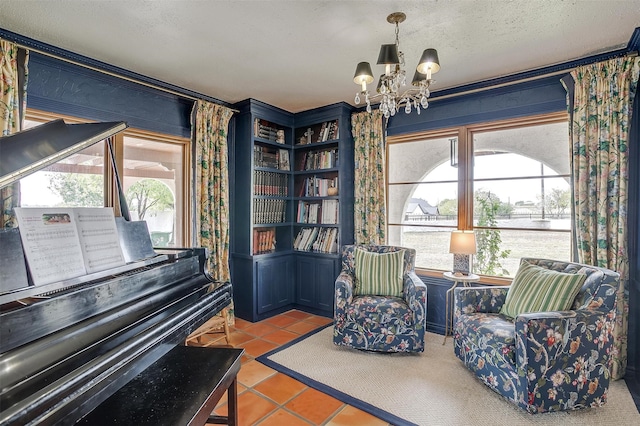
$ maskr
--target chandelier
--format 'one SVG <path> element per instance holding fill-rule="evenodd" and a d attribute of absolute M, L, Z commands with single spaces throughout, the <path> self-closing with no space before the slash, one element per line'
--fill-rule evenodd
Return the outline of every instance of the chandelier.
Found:
<path fill-rule="evenodd" d="M 360 62 L 357 66 L 354 78 L 355 83 L 361 85 L 361 91 L 357 92 L 355 98 L 355 102 L 358 106 L 364 97 L 367 112 L 371 113 L 371 102 L 381 101 L 379 107 L 386 119 L 395 115 L 402 107 L 408 115 L 414 108 L 419 115 L 421 110 L 428 108 L 428 99 L 430 95 L 429 87 L 434 81 L 431 77 L 434 73 L 438 72 L 440 68 L 437 51 L 431 48 L 424 50 L 416 69 L 411 83 L 412 87 L 405 89 L 406 83 L 404 56 L 400 50 L 399 41 L 399 24 L 407 18 L 403 12 L 394 12 L 387 17 L 387 21 L 395 25 L 395 44 L 383 44 L 380 49 L 377 64 L 385 65 L 385 73 L 381 75 L 377 87 L 377 93 L 371 95 L 367 90 L 367 84 L 372 83 L 374 79 L 370 64 L 366 62 Z"/>

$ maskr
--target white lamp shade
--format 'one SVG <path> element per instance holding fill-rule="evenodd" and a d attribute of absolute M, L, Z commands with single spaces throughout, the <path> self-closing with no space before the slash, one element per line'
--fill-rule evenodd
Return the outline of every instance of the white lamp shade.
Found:
<path fill-rule="evenodd" d="M 468 230 L 456 230 L 451 232 L 450 247 L 450 253 L 471 255 L 476 253 L 476 244 L 475 235 L 474 231 Z"/>

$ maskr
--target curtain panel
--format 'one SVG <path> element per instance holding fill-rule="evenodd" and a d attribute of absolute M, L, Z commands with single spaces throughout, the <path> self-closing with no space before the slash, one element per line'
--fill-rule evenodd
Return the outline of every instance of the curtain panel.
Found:
<path fill-rule="evenodd" d="M 621 274 L 621 285 L 617 295 L 616 324 L 614 329 L 615 351 L 613 355 L 612 378 L 618 379 L 624 376 L 627 363 L 627 341 L 629 284 L 628 275 L 629 268 L 627 223 L 629 174 L 628 169 L 628 145 L 633 102 L 638 81 L 640 58 L 619 58 L 578 68 L 571 72 L 572 84 L 563 81 L 568 92 L 568 108 L 571 116 L 570 135 L 572 154 L 573 192 L 575 219 L 574 226 L 578 261 L 615 270 Z"/>
<path fill-rule="evenodd" d="M 0 38 L 0 105 L 1 113 L 0 122 L 1 136 L 6 136 L 22 130 L 25 111 L 26 105 L 26 98 L 28 51 L 20 48 L 15 44 Z M 2 203 L 2 214 L 0 218 L 0 228 L 9 228 L 18 226 L 12 208 L 19 206 L 20 194 L 19 181 L 10 186 L 0 189 L 0 199 Z"/>
<path fill-rule="evenodd" d="M 371 245 L 381 245 L 386 243 L 386 211 L 385 180 L 385 147 L 383 129 L 382 113 L 377 109 L 371 113 L 361 112 L 352 114 L 352 133 L 354 140 L 355 160 L 354 183 L 354 238 L 356 244 Z"/>
<path fill-rule="evenodd" d="M 194 108 L 192 128 L 192 138 L 195 148 L 195 180 L 194 185 L 196 206 L 195 215 L 195 237 L 197 246 L 204 247 L 209 250 L 208 271 L 215 281 L 221 282 L 230 281 L 229 260 L 229 188 L 227 134 L 228 124 L 233 113 L 232 110 L 223 106 L 199 100 L 195 103 Z"/>

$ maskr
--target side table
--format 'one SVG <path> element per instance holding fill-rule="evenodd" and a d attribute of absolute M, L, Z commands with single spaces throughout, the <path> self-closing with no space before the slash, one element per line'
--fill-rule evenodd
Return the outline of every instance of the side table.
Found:
<path fill-rule="evenodd" d="M 445 333 L 444 335 L 443 346 L 446 342 L 446 339 L 450 331 L 453 332 L 453 313 L 454 309 L 450 309 L 452 293 L 459 283 L 463 283 L 464 287 L 470 287 L 471 283 L 478 282 L 480 278 L 477 274 L 460 275 L 456 275 L 452 272 L 444 272 L 443 277 L 448 280 L 453 281 L 453 285 L 447 290 L 446 295 Z"/>

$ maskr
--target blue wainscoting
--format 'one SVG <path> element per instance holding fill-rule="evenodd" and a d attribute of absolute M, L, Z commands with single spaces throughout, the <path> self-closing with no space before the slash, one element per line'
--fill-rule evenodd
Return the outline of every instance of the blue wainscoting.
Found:
<path fill-rule="evenodd" d="M 446 300 L 446 292 L 451 286 L 453 282 L 441 278 L 419 275 L 419 277 L 427 286 L 427 331 L 444 335 L 445 328 Z"/>

